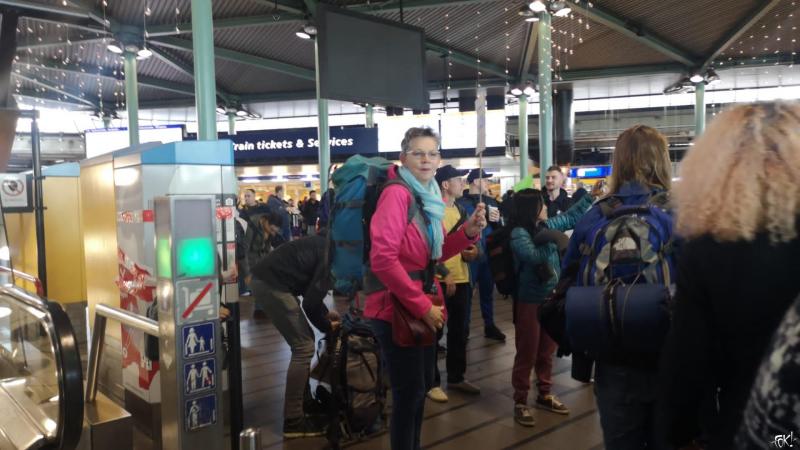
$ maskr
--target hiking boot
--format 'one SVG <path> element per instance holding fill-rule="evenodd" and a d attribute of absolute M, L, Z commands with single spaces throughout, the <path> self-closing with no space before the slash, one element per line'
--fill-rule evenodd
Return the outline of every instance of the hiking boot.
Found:
<path fill-rule="evenodd" d="M 299 417 L 301 418 L 284 420 L 283 435 L 285 439 L 323 436 L 326 431 L 326 427 L 318 420 L 314 420 L 307 417 Z"/>
<path fill-rule="evenodd" d="M 535 420 L 531 412 L 531 410 L 527 405 L 523 404 L 516 404 L 514 408 L 514 418 L 517 423 L 523 426 L 530 427 L 535 426 Z"/>
<path fill-rule="evenodd" d="M 464 380 L 457 383 L 448 383 L 448 389 L 452 389 L 460 391 L 468 394 L 475 395 L 480 394 L 481 390 L 478 386 L 468 381 Z"/>
<path fill-rule="evenodd" d="M 493 324 L 485 327 L 485 337 L 489 339 L 497 340 L 498 341 L 505 342 L 506 338 L 506 335 L 500 331 L 500 329 L 495 325 Z"/>
<path fill-rule="evenodd" d="M 434 387 L 427 392 L 427 397 L 433 401 L 440 403 L 444 403 L 448 401 L 448 397 L 446 393 L 439 387 Z"/>
<path fill-rule="evenodd" d="M 551 395 L 538 396 L 536 400 L 536 406 L 541 409 L 547 410 L 559 414 L 566 415 L 570 412 L 568 408 L 561 402 L 558 399 L 555 395 L 549 394 Z"/>
<path fill-rule="evenodd" d="M 265 312 L 262 310 L 257 310 L 259 309 L 253 311 L 253 319 L 257 321 L 265 321 L 267 320 L 267 316 Z"/>

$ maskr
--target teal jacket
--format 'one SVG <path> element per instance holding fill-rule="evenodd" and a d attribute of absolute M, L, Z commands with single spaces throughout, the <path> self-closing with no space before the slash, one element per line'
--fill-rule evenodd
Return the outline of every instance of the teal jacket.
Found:
<path fill-rule="evenodd" d="M 512 230 L 510 244 L 518 277 L 516 301 L 523 303 L 541 304 L 554 288 L 558 282 L 561 270 L 561 265 L 558 250 L 554 243 L 536 246 L 530 234 L 525 228 L 517 227 Z M 548 228 L 561 231 L 566 231 L 573 228 L 583 215 L 590 207 L 594 199 L 590 195 L 586 195 L 564 213 L 546 220 L 543 224 Z M 537 266 L 547 264 L 553 274 L 548 281 L 542 282 L 537 274 Z"/>

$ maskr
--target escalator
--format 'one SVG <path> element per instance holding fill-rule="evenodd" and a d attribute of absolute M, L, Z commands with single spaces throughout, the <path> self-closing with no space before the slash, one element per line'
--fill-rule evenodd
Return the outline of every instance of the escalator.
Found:
<path fill-rule="evenodd" d="M 60 305 L 42 299 L 12 285 L 0 286 L 0 450 L 30 449 L 72 449 L 76 447 L 81 435 L 84 415 L 82 371 L 78 347 L 70 321 Z"/>

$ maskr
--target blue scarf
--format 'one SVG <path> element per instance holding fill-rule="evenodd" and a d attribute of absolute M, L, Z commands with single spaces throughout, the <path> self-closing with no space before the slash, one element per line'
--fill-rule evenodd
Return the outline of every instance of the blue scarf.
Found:
<path fill-rule="evenodd" d="M 440 189 L 437 183 L 433 180 L 429 181 L 427 186 L 423 186 L 409 170 L 403 167 L 399 167 L 398 173 L 401 178 L 410 188 L 413 194 L 419 196 L 422 200 L 424 212 L 430 220 L 431 223 L 428 232 L 429 241 L 431 248 L 431 259 L 438 260 L 441 258 L 444 239 L 442 220 L 444 216 L 445 208 Z"/>

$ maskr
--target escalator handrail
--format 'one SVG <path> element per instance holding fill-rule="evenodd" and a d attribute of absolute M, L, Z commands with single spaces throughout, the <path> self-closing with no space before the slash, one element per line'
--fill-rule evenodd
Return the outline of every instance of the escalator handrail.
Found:
<path fill-rule="evenodd" d="M 34 284 L 36 290 L 36 294 L 40 297 L 44 297 L 44 293 L 43 286 L 39 278 L 21 271 L 4 266 L 0 266 L 0 272 L 4 272 L 11 273 L 15 278 L 19 278 L 30 282 Z"/>
<path fill-rule="evenodd" d="M 74 330 L 68 317 L 61 305 L 55 302 L 49 302 L 48 308 L 58 344 L 56 351 L 56 357 L 59 363 L 59 382 L 60 388 L 58 430 L 57 434 L 58 450 L 72 450 L 76 448 L 80 440 L 83 427 L 84 414 L 82 365 L 77 341 Z"/>
<path fill-rule="evenodd" d="M 57 425 L 56 447 L 51 447 L 62 450 L 72 450 L 77 446 L 82 432 L 83 420 L 83 391 L 82 366 L 76 337 L 70 321 L 60 304 L 53 302 L 48 302 L 16 286 L 0 286 L 0 295 L 5 295 L 26 306 L 37 310 L 45 314 L 50 319 L 41 323 L 47 327 L 48 334 L 51 338 L 51 343 L 54 347 L 54 355 L 59 388 L 59 415 Z"/>

